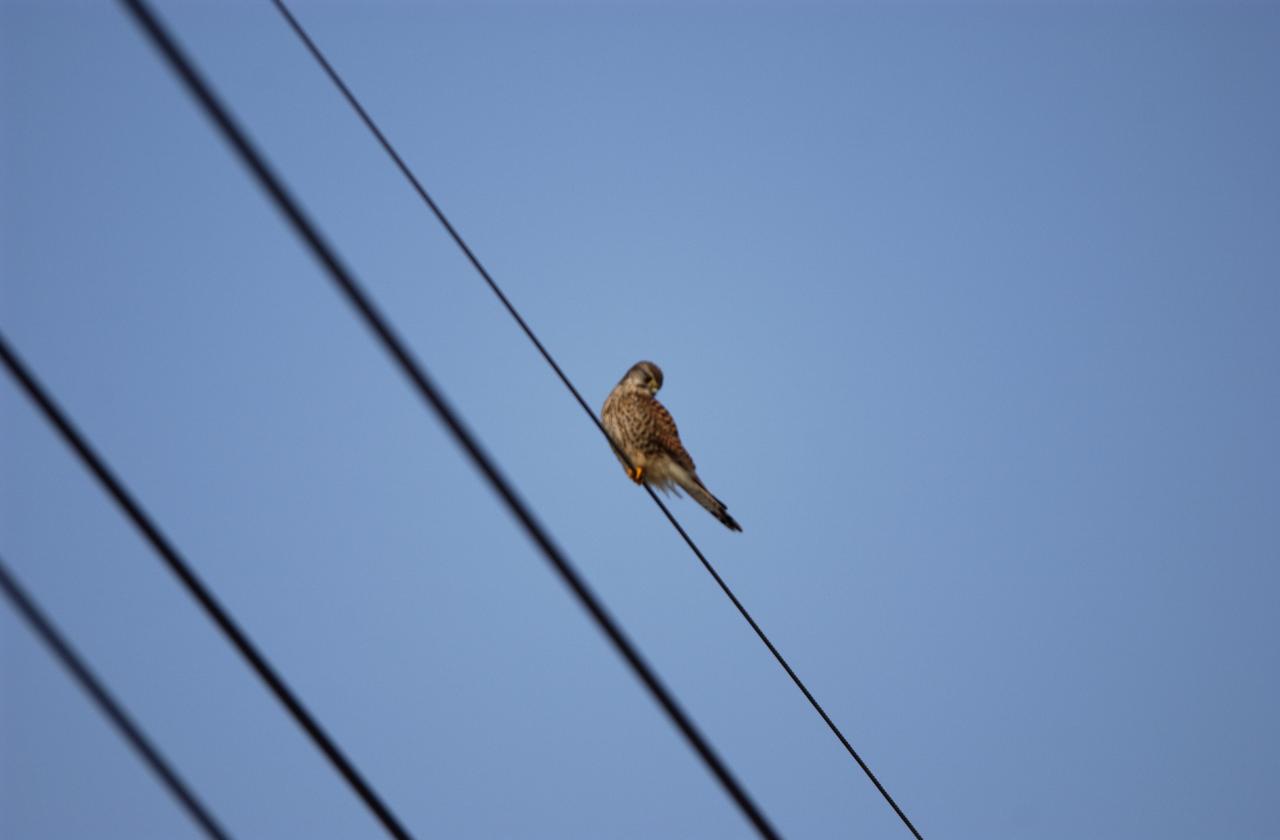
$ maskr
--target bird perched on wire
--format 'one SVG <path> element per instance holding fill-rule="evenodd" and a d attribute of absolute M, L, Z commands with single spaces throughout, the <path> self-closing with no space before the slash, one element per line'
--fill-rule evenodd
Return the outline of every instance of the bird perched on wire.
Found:
<path fill-rule="evenodd" d="M 602 411 L 602 422 L 609 435 L 626 459 L 618 455 L 628 476 L 638 484 L 645 483 L 664 491 L 682 488 L 730 530 L 742 531 L 741 527 L 728 513 L 725 505 L 707 490 L 697 475 L 694 462 L 680 441 L 676 425 L 668 411 L 654 396 L 663 384 L 663 373 L 653 362 L 641 361 L 631 367 L 606 399 Z"/>

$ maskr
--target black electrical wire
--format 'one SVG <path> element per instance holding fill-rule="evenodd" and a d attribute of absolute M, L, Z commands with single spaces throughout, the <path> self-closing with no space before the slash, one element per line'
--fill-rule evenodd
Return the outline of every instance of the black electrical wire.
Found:
<path fill-rule="evenodd" d="M 89 695 L 106 716 L 144 760 L 207 835 L 218 840 L 226 840 L 230 837 L 208 809 L 108 690 L 40 608 L 31 595 L 25 591 L 0 557 L 0 587 L 33 630 L 71 673 L 85 693 Z"/>
<path fill-rule="evenodd" d="M 144 0 L 120 0 L 188 89 L 324 267 L 345 298 L 352 305 L 430 408 L 434 411 L 585 608 L 762 837 L 779 836 L 759 808 L 592 591 L 534 515 L 431 380 L 378 309 L 277 176 Z"/>
<path fill-rule="evenodd" d="M 0 332 L 0 359 L 28 395 L 160 556 L 168 567 L 323 753 L 392 836 L 400 840 L 409 840 L 409 834 L 345 755 L 260 652 L 142 507 L 22 361 Z"/>
<path fill-rule="evenodd" d="M 593 410 L 500 288 L 480 261 L 315 43 L 282 0 L 271 0 L 331 80 L 489 287 L 619 456 L 630 466 L 630 461 L 609 435 Z M 922 840 L 921 834 L 756 622 L 652 488 L 644 484 L 647 492 L 712 577 L 854 760 L 917 840 Z"/>

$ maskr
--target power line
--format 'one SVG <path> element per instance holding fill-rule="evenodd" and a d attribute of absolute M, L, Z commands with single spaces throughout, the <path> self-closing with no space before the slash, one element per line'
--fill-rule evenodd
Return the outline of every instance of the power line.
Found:
<path fill-rule="evenodd" d="M 493 461 L 448 403 L 366 293 L 294 199 L 144 0 L 119 0 L 132 15 L 272 199 L 325 268 L 333 281 L 421 396 L 434 411 L 585 608 L 755 828 L 764 837 L 773 838 L 779 836 L 753 800 L 591 590 Z"/>
<path fill-rule="evenodd" d="M 392 836 L 400 840 L 411 840 L 409 834 L 358 771 L 256 647 L 137 501 L 9 345 L 0 332 L 0 357 L 11 374 L 117 504 L 134 524 L 173 573 L 303 729 Z"/>
<path fill-rule="evenodd" d="M 279 11 L 347 101 L 486 283 L 618 455 L 631 467 L 630 461 L 609 435 L 598 417 L 452 224 L 309 35 L 282 0 L 271 0 Z M 917 840 L 923 840 L 918 830 L 746 609 L 653 489 L 644 484 L 649 495 L 722 590 L 882 796 Z"/>
<path fill-rule="evenodd" d="M 226 840 L 229 836 L 206 807 L 107 689 L 39 607 L 32 596 L 26 592 L 0 558 L 0 588 L 35 632 L 73 676 L 81 687 L 144 760 L 207 835 L 218 840 Z"/>

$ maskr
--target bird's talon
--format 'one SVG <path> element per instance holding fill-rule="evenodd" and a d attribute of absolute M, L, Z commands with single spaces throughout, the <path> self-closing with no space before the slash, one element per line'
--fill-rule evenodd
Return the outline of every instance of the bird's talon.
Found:
<path fill-rule="evenodd" d="M 644 468 L 640 466 L 636 466 L 636 467 L 628 469 L 628 474 L 636 484 L 641 484 L 643 479 Z"/>

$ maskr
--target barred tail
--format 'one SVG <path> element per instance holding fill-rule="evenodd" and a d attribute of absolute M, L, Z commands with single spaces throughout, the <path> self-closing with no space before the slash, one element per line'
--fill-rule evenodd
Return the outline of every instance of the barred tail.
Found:
<path fill-rule="evenodd" d="M 706 509 L 723 524 L 732 531 L 742 532 L 742 528 L 734 518 L 728 514 L 726 505 L 708 491 L 695 476 L 691 476 L 691 482 L 680 482 L 689 495 Z"/>

